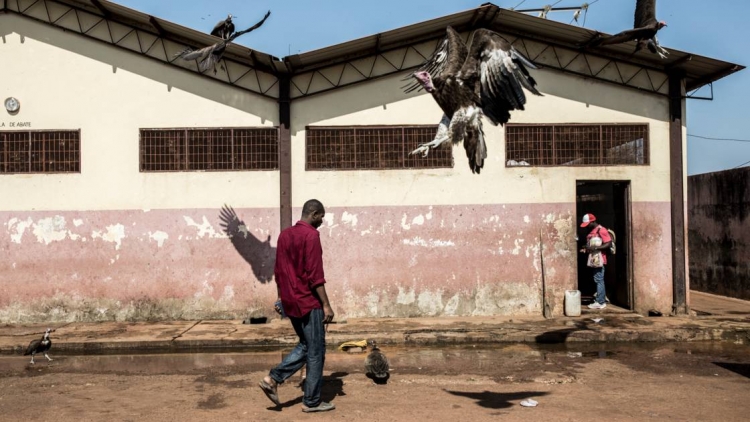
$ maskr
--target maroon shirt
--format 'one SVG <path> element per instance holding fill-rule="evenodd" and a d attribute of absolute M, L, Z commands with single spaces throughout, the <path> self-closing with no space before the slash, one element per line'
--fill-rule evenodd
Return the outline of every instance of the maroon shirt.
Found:
<path fill-rule="evenodd" d="M 286 315 L 300 319 L 314 309 L 318 309 L 322 307 L 320 300 L 313 292 L 314 288 L 325 283 L 322 256 L 322 248 L 318 231 L 309 224 L 303 221 L 298 221 L 295 225 L 282 231 L 278 238 L 275 268 L 275 280 L 279 288 L 279 293 L 283 308 Z"/>

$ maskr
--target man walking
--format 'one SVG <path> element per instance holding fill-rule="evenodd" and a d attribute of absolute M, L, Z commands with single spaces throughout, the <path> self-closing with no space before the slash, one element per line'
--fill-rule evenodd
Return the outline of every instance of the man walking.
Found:
<path fill-rule="evenodd" d="M 326 211 L 320 201 L 311 199 L 304 204 L 301 219 L 293 226 L 282 231 L 278 239 L 275 272 L 278 294 L 284 313 L 288 316 L 299 339 L 299 343 L 260 383 L 261 389 L 274 404 L 280 405 L 277 393 L 277 386 L 285 381 L 305 365 L 307 366 L 307 376 L 304 383 L 303 412 L 316 412 L 333 410 L 336 406 L 321 400 L 322 377 L 325 358 L 325 334 L 324 325 L 332 321 L 334 314 L 326 293 L 322 257 L 322 248 L 318 228 L 322 223 Z M 276 312 L 282 312 L 277 305 Z"/>
<path fill-rule="evenodd" d="M 590 231 L 586 238 L 586 247 L 580 251 L 592 254 L 600 253 L 601 261 L 592 266 L 590 265 L 592 272 L 594 281 L 597 289 L 594 302 L 587 306 L 591 309 L 603 309 L 607 307 L 606 303 L 605 282 L 604 277 L 607 260 L 606 252 L 610 247 L 612 239 L 607 229 L 598 223 L 594 215 L 589 213 L 584 215 L 580 227 L 585 228 L 590 228 Z M 597 237 L 602 241 L 598 245 L 592 242 L 591 239 Z"/>

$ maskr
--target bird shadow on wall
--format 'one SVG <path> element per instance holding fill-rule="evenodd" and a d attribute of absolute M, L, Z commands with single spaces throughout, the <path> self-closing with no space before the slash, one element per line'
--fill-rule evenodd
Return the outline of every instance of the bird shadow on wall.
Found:
<path fill-rule="evenodd" d="M 253 235 L 245 224 L 238 216 L 232 207 L 225 204 L 220 213 L 221 226 L 223 230 L 240 256 L 250 265 L 255 276 L 259 282 L 264 284 L 272 281 L 274 274 L 274 269 L 276 254 L 276 248 L 270 245 L 270 235 L 263 241 Z"/>

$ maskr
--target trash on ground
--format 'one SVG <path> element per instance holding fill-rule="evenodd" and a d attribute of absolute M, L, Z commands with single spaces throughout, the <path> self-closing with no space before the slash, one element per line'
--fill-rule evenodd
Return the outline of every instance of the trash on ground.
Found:
<path fill-rule="evenodd" d="M 592 320 L 593 322 L 598 324 L 599 323 L 603 321 L 605 319 L 601 318 L 592 318 Z"/>
<path fill-rule="evenodd" d="M 532 399 L 526 399 L 520 402 L 521 407 L 522 406 L 525 407 L 536 407 L 538 404 L 538 402 Z"/>
<path fill-rule="evenodd" d="M 365 350 L 367 346 L 367 340 L 365 339 L 366 340 L 353 341 L 349 341 L 342 343 L 339 347 L 340 350 L 345 351 L 350 351 L 349 349 L 359 348 L 358 352 L 361 352 Z M 353 350 L 351 350 L 352 353 L 356 352 Z"/>
<path fill-rule="evenodd" d="M 582 352 L 568 352 L 567 356 L 573 358 L 583 357 Z"/>

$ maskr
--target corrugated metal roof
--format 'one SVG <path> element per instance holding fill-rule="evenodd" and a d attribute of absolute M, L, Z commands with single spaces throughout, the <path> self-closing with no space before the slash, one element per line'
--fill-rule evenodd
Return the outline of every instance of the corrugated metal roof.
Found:
<path fill-rule="evenodd" d="M 433 39 L 444 36 L 446 26 L 451 26 L 460 31 L 464 31 L 482 27 L 570 49 L 577 49 L 578 45 L 589 40 L 593 34 L 591 30 L 500 8 L 489 2 L 476 8 L 304 53 L 287 56 L 282 59 L 236 44 L 229 45 L 224 56 L 238 62 L 275 74 L 304 72 Z M 740 65 L 669 48 L 670 55 L 668 60 L 663 60 L 647 51 L 632 55 L 633 47 L 632 43 L 618 45 L 602 47 L 586 53 L 607 58 L 615 59 L 651 69 L 665 71 L 676 68 L 682 69 L 686 74 L 688 90 L 692 90 L 746 68 Z M 163 37 L 184 44 L 200 47 L 216 43 L 217 37 L 167 21 L 107 0 L 56 0 Z"/>
<path fill-rule="evenodd" d="M 401 46 L 444 36 L 445 26 L 451 26 L 460 31 L 469 30 L 482 27 L 566 48 L 578 50 L 580 45 L 592 38 L 594 32 L 587 29 L 500 8 L 491 3 L 486 3 L 477 8 L 465 11 L 324 48 L 283 58 L 296 71 L 306 71 L 401 47 Z M 744 66 L 669 48 L 669 58 L 664 60 L 646 50 L 633 55 L 634 46 L 632 42 L 589 50 L 588 54 L 614 59 L 655 70 L 668 71 L 679 69 L 685 71 L 687 90 L 693 90 L 745 68 Z"/>

